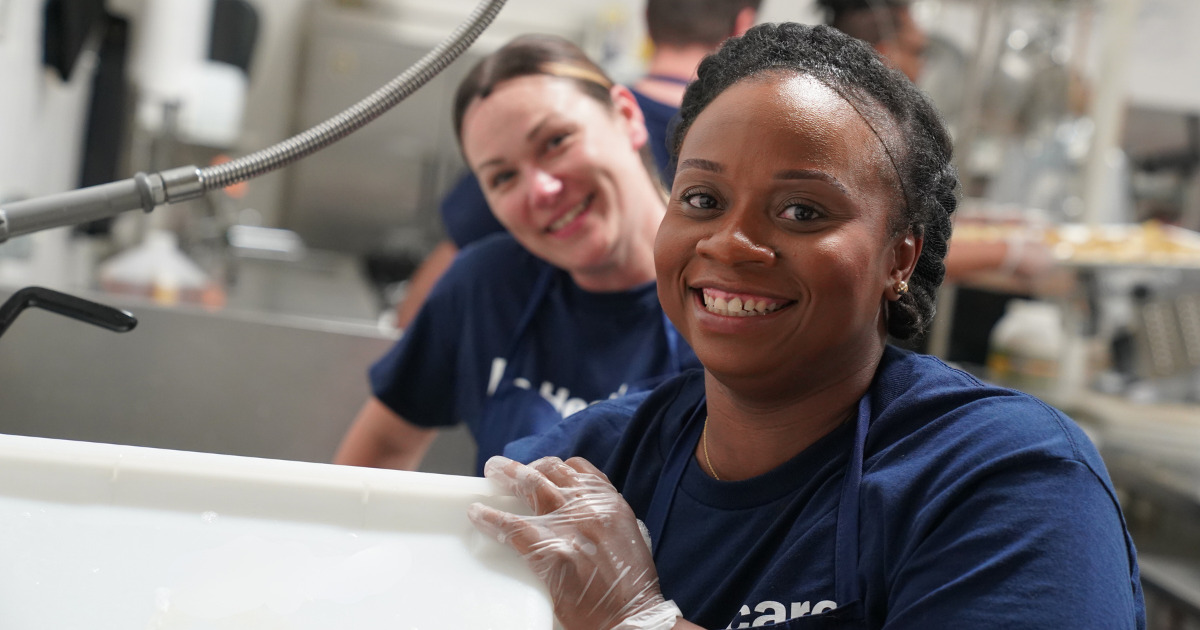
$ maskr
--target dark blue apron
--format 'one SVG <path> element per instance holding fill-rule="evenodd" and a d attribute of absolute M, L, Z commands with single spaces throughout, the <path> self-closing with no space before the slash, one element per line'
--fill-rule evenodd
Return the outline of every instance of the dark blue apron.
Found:
<path fill-rule="evenodd" d="M 478 448 L 476 474 L 481 476 L 484 463 L 493 455 L 502 453 L 506 445 L 512 441 L 542 432 L 563 420 L 561 413 L 535 389 L 538 384 L 532 383 L 529 389 L 514 385 L 513 360 L 522 341 L 547 295 L 556 269 L 548 267 L 541 272 L 536 282 L 527 307 L 523 313 L 505 357 L 506 364 L 496 390 L 485 402 L 475 433 Z M 627 394 L 650 389 L 681 371 L 678 353 L 678 333 L 663 314 L 663 321 L 669 355 L 668 373 L 628 384 Z"/>
<path fill-rule="evenodd" d="M 858 561 L 859 501 L 865 445 L 870 416 L 869 395 L 864 395 L 858 405 L 854 441 L 841 488 L 835 537 L 834 579 L 837 608 L 821 614 L 796 618 L 770 627 L 786 630 L 861 629 L 867 627 L 857 576 Z M 656 556 L 673 500 L 685 470 L 697 447 L 703 428 L 703 414 L 693 414 L 673 444 L 657 484 L 645 523 L 656 546 L 654 552 Z"/>

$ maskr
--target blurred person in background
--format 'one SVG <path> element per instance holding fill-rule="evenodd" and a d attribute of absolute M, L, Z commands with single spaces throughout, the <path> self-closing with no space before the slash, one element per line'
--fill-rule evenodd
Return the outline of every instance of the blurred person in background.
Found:
<path fill-rule="evenodd" d="M 927 35 L 914 20 L 909 0 L 817 0 L 818 7 L 823 10 L 827 24 L 851 36 L 871 44 L 891 66 L 902 72 L 914 83 L 918 81 L 924 65 L 924 56 L 929 44 Z"/>
<path fill-rule="evenodd" d="M 1024 237 L 1023 231 L 1016 230 L 1006 239 L 968 241 L 951 239 L 945 261 L 947 284 L 952 286 L 955 293 L 942 356 L 948 360 L 979 366 L 986 364 L 990 349 L 990 335 L 995 325 L 1005 313 L 1009 302 L 1015 298 L 1030 299 L 1035 283 L 1057 290 L 1071 286 L 1070 274 L 1055 274 L 1053 254 L 1042 241 Z M 872 46 L 889 65 L 905 74 L 914 83 L 919 83 L 930 39 L 914 18 L 911 0 L 817 0 L 827 24 Z M 924 352 L 930 350 L 930 338 L 922 337 L 897 342 L 905 348 Z"/>
<path fill-rule="evenodd" d="M 716 49 L 727 37 L 742 34 L 755 23 L 761 0 L 647 0 L 645 11 L 646 28 L 653 47 L 645 75 L 629 87 L 642 110 L 649 137 L 649 144 L 664 184 L 669 187 L 673 173 L 667 150 L 668 128 L 677 111 L 686 85 L 694 76 L 696 67 L 704 56 Z M 493 215 L 475 176 L 468 172 L 456 183 L 443 200 L 439 209 L 448 238 L 437 245 L 410 278 L 404 297 L 397 306 L 396 322 L 399 327 L 406 327 L 419 310 L 429 292 L 452 262 L 457 253 L 468 245 L 504 228 Z"/>
<path fill-rule="evenodd" d="M 649 145 L 649 134 L 635 96 L 628 88 L 613 83 L 579 48 L 562 38 L 530 35 L 516 39 L 477 64 L 459 86 L 454 103 L 454 124 L 464 158 L 480 181 L 486 200 L 505 229 L 475 242 L 457 257 L 395 346 L 369 370 L 372 392 L 341 444 L 334 463 L 416 470 L 440 427 L 466 423 L 478 447 L 478 469 L 510 441 L 535 433 L 593 402 L 638 390 L 695 365 L 695 357 L 663 314 L 656 295 L 652 245 L 665 209 L 663 192 Z"/>
<path fill-rule="evenodd" d="M 913 17 L 911 0 L 817 0 L 818 6 L 823 10 L 826 24 L 871 45 L 889 65 L 905 74 L 914 83 L 919 81 L 924 64 L 924 57 L 929 44 L 928 36 Z M 955 246 L 953 240 L 946 260 L 947 282 L 953 283 L 985 272 L 1020 278 L 1032 278 L 1048 270 L 1054 262 L 1051 253 L 1039 242 L 1013 239 L 1008 241 L 972 243 L 968 246 Z"/>

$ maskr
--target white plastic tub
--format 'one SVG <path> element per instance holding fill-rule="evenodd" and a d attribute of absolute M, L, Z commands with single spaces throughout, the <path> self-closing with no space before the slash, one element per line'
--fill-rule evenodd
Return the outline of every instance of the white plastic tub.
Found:
<path fill-rule="evenodd" d="M 551 629 L 553 620 L 549 597 L 513 551 L 478 533 L 465 516 L 467 506 L 475 501 L 517 510 L 515 498 L 494 496 L 491 484 L 481 479 L 0 435 L 0 628 L 7 630 L 232 630 L 324 630 Z"/>

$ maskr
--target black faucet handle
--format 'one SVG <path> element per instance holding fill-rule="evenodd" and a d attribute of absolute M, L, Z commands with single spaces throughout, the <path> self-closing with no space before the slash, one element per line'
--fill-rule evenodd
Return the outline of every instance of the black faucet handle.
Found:
<path fill-rule="evenodd" d="M 117 332 L 128 332 L 136 327 L 138 321 L 131 313 L 64 293 L 42 287 L 27 287 L 17 291 L 0 306 L 0 336 L 4 333 L 22 311 L 28 307 L 36 307 Z"/>

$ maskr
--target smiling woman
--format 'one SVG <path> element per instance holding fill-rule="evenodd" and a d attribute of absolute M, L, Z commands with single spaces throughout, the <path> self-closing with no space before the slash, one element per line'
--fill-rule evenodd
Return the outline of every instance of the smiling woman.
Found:
<path fill-rule="evenodd" d="M 738 390 L 805 400 L 811 411 L 814 401 L 846 401 L 842 390 L 860 391 L 873 376 L 883 345 L 878 332 L 886 323 L 886 297 L 899 297 L 889 288 L 910 277 L 922 241 L 910 229 L 898 230 L 893 226 L 900 189 L 886 153 L 875 134 L 845 99 L 816 79 L 793 73 L 769 72 L 726 88 L 692 123 L 681 146 L 675 191 L 659 234 L 656 258 L 660 277 L 659 294 L 665 309 L 714 378 Z M 741 304 L 767 302 L 773 312 L 752 318 L 734 317 L 705 302 L 723 300 Z M 787 459 L 799 445 L 779 444 L 782 459 L 761 457 L 753 463 L 760 473 Z M 794 376 L 817 364 L 823 369 L 798 382 Z M 848 409 L 829 409 L 831 423 L 843 420 Z"/>
<path fill-rule="evenodd" d="M 439 427 L 466 422 L 478 446 L 478 470 L 509 441 L 533 434 L 596 401 L 643 389 L 699 363 L 662 312 L 655 290 L 653 240 L 665 210 L 641 112 L 631 91 L 614 83 L 573 44 L 547 35 L 519 37 L 479 63 L 461 83 L 455 99 L 454 122 L 466 160 L 480 180 L 489 205 L 508 233 L 495 234 L 463 250 L 400 340 L 370 371 L 373 395 L 354 422 L 335 458 L 336 463 L 415 469 Z"/>
<path fill-rule="evenodd" d="M 958 187 L 948 135 L 930 101 L 865 45 L 829 28 L 784 24 L 757 26 L 707 59 L 686 94 L 674 145 L 679 167 L 654 249 L 660 303 L 705 366 L 644 394 L 590 407 L 545 434 L 515 443 L 486 466 L 486 474 L 526 499 L 537 515 L 524 518 L 476 505 L 470 513 L 477 525 L 515 547 L 550 587 L 559 619 L 567 630 L 703 628 L 1145 628 L 1135 552 L 1110 481 L 1095 448 L 1069 418 L 1030 396 L 986 385 L 938 360 L 893 348 L 886 339 L 920 334 L 930 324 Z M 649 541 L 638 534 L 638 518 L 644 521 Z"/>
<path fill-rule="evenodd" d="M 487 98 L 473 98 L 461 116 L 460 130 L 464 155 L 478 177 L 490 207 L 503 226 L 531 253 L 568 272 L 580 287 L 593 291 L 623 290 L 653 280 L 652 242 L 661 214 L 653 200 L 659 194 L 638 152 L 630 149 L 645 146 L 647 136 L 636 101 L 628 88 L 610 85 L 606 103 L 584 94 L 572 82 L 552 75 L 531 75 L 509 79 L 489 89 Z"/>

